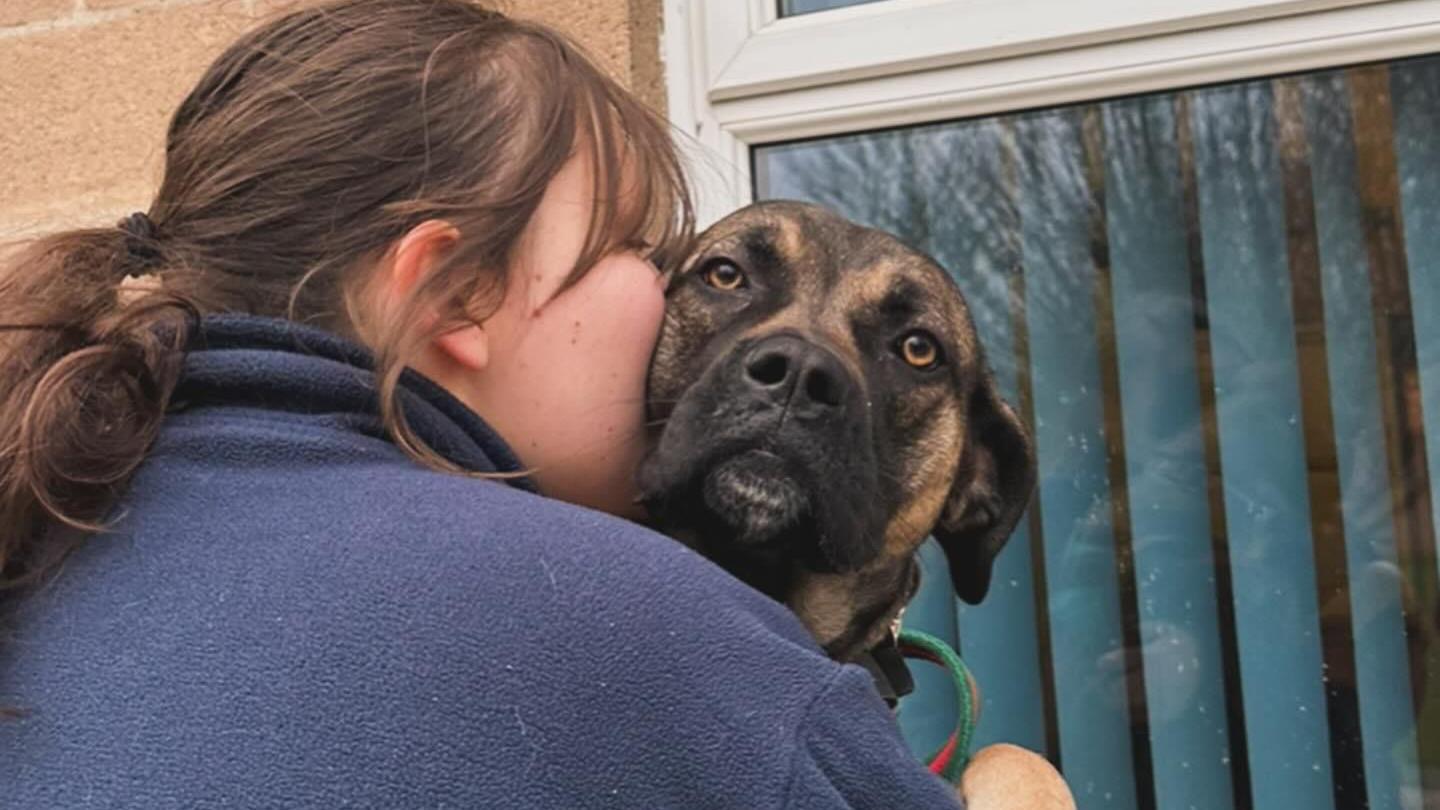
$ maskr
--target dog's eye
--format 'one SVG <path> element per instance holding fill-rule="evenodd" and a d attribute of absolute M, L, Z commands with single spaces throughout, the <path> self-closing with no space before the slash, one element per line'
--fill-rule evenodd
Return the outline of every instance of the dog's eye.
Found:
<path fill-rule="evenodd" d="M 715 260 L 707 265 L 702 271 L 702 277 L 709 286 L 726 291 L 738 290 L 746 285 L 746 275 L 734 264 L 725 260 Z"/>
<path fill-rule="evenodd" d="M 921 331 L 912 331 L 903 336 L 898 346 L 899 354 L 906 363 L 915 368 L 924 370 L 933 368 L 940 364 L 941 356 L 941 351 L 935 339 L 928 333 Z"/>

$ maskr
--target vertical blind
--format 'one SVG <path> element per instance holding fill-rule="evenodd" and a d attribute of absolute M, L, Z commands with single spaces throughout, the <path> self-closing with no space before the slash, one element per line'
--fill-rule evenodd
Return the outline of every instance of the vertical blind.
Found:
<path fill-rule="evenodd" d="M 999 382 L 1035 434 L 1041 477 L 1031 509 L 998 561 L 991 594 L 978 608 L 960 605 L 948 588 L 944 556 L 929 542 L 920 553 L 926 581 L 906 621 L 955 642 L 977 675 L 984 699 L 977 744 L 1006 740 L 1044 752 L 1060 765 L 1084 809 L 1440 808 L 1440 605 L 1432 482 L 1440 478 L 1440 58 L 1425 58 L 1009 115 L 760 147 L 753 152 L 757 197 L 813 200 L 899 236 L 936 257 L 962 287 Z M 901 704 L 901 726 L 917 751 L 930 751 L 943 737 L 954 710 L 936 672 L 920 671 L 918 694 Z"/>

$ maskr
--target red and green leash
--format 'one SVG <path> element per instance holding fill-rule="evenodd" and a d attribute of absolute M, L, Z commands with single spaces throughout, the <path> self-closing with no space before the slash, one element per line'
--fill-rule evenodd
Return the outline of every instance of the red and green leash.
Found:
<path fill-rule="evenodd" d="M 969 672 L 959 655 L 948 644 L 933 636 L 917 630 L 901 629 L 898 636 L 900 651 L 905 657 L 922 659 L 943 667 L 950 676 L 956 692 L 957 715 L 955 729 L 941 748 L 926 760 L 930 770 L 952 785 L 958 785 L 970 755 L 970 746 L 975 724 L 975 712 Z"/>

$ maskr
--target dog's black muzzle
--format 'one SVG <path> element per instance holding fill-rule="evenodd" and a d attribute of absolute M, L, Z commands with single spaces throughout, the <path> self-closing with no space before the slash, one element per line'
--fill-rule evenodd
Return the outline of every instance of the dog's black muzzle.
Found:
<path fill-rule="evenodd" d="M 861 384 L 831 350 L 798 334 L 783 332 L 738 344 L 714 360 L 671 411 L 656 449 L 641 467 L 641 488 L 646 502 L 662 521 L 698 528 L 707 541 L 707 551 L 723 558 L 728 552 L 779 555 L 817 571 L 852 571 L 873 559 L 883 543 L 884 514 L 875 502 L 879 489 L 870 422 Z"/>

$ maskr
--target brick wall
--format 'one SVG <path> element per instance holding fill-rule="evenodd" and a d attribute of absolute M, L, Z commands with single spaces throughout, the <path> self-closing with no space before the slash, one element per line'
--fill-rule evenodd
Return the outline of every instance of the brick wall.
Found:
<path fill-rule="evenodd" d="M 172 111 L 209 62 L 234 37 L 266 16 L 303 0 L 0 0 L 0 241 L 63 227 L 111 222 L 148 204 L 160 171 L 164 131 Z M 491 0 L 505 11 L 546 21 L 572 34 L 609 70 L 651 103 L 662 104 L 664 95 L 658 51 L 661 0 Z"/>

